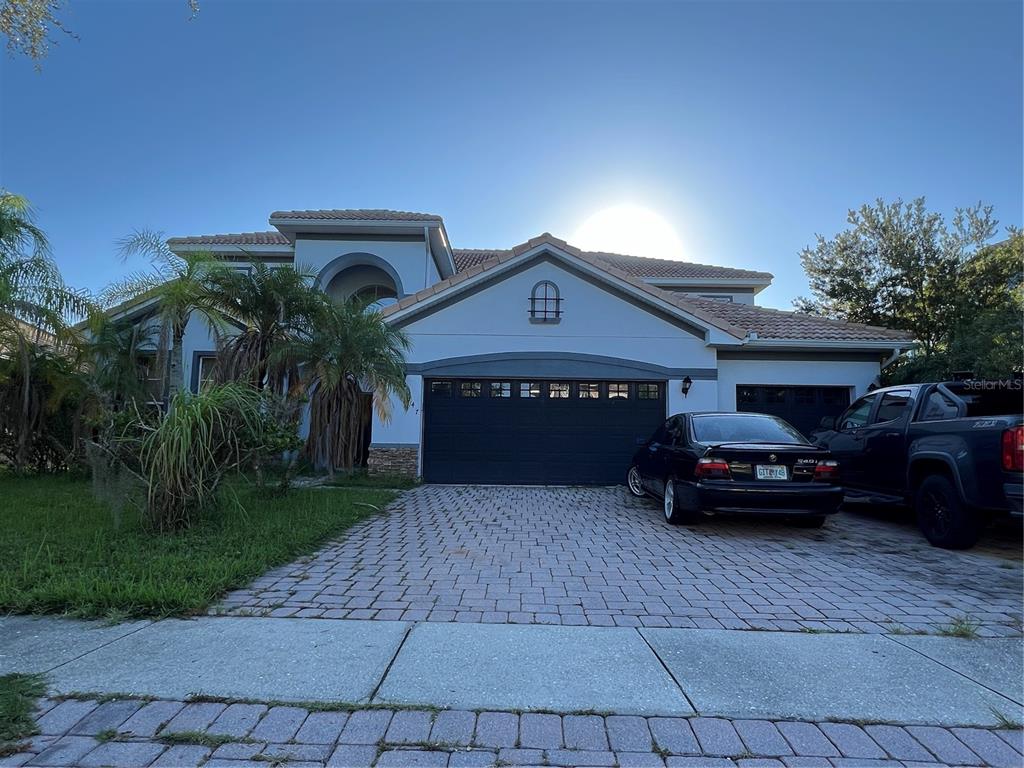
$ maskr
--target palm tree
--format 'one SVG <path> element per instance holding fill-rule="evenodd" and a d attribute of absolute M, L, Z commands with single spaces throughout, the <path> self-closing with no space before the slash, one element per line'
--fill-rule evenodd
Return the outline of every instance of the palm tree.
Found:
<path fill-rule="evenodd" d="M 223 325 L 223 317 L 211 292 L 212 278 L 230 268 L 209 252 L 192 252 L 179 255 L 170 251 L 161 233 L 143 230 L 121 240 L 120 244 L 122 259 L 138 255 L 148 257 L 153 269 L 148 272 L 136 272 L 110 285 L 103 291 L 101 298 L 107 307 L 126 302 L 153 300 L 159 331 L 157 365 L 161 370 L 170 355 L 164 397 L 169 403 L 178 391 L 184 389 L 183 338 L 189 319 L 194 315 L 204 317 L 215 330 Z"/>
<path fill-rule="evenodd" d="M 247 380 L 259 391 L 265 387 L 276 394 L 283 394 L 288 381 L 296 381 L 297 373 L 294 363 L 274 356 L 274 351 L 293 339 L 298 328 L 306 325 L 319 310 L 322 299 L 312 286 L 315 275 L 310 272 L 286 266 L 272 268 L 256 261 L 248 272 L 232 270 L 221 271 L 211 276 L 211 292 L 215 305 L 223 314 L 241 327 L 240 332 L 219 334 L 217 363 L 214 376 L 222 383 Z"/>
<path fill-rule="evenodd" d="M 105 312 L 95 312 L 89 318 L 80 345 L 88 386 L 92 392 L 92 401 L 109 411 L 119 411 L 134 401 L 140 404 L 150 398 L 139 368 L 139 358 L 155 345 L 156 329 L 124 318 L 115 319 Z"/>
<path fill-rule="evenodd" d="M 307 458 L 319 467 L 326 467 L 331 474 L 337 468 L 352 469 L 361 449 L 361 429 L 367 414 L 365 393 L 372 393 L 372 405 L 383 422 L 391 419 L 391 397 L 396 397 L 406 409 L 411 403 L 411 394 L 405 379 L 405 353 L 411 344 L 404 332 L 389 325 L 378 311 L 369 310 L 364 302 L 352 301 L 336 304 L 324 296 L 318 313 L 294 340 L 284 345 L 278 354 L 282 360 L 300 364 L 303 370 L 302 384 L 310 399 L 309 430 L 305 448 Z"/>
<path fill-rule="evenodd" d="M 66 286 L 50 254 L 47 239 L 35 223 L 32 208 L 24 197 L 0 189 L 0 359 L 3 363 L 3 402 L 0 418 L 0 434 L 14 436 L 12 463 L 18 470 L 27 465 L 31 443 L 45 439 L 39 432 L 44 398 L 39 393 L 47 387 L 40 377 L 58 379 L 57 372 L 65 368 L 61 361 L 70 351 L 69 321 L 90 311 L 92 303 L 87 295 Z M 67 388 L 62 385 L 52 391 L 62 391 Z"/>

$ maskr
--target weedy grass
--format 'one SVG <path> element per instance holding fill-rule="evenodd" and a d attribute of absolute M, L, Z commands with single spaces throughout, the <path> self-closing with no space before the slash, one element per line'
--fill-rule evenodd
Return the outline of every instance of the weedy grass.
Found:
<path fill-rule="evenodd" d="M 37 699 L 44 695 L 46 686 L 44 678 L 39 675 L 9 674 L 0 677 L 0 757 L 16 752 L 20 740 L 34 735 L 37 731 L 33 713 Z"/>
<path fill-rule="evenodd" d="M 342 487 L 405 489 L 417 487 L 420 483 L 418 479 L 405 476 L 385 473 L 381 474 L 370 474 L 364 470 L 357 470 L 352 472 L 335 474 L 334 478 L 325 482 L 326 486 L 337 488 Z"/>
<path fill-rule="evenodd" d="M 973 639 L 978 637 L 978 629 L 980 624 L 967 616 L 953 618 L 949 624 L 938 628 L 937 634 L 944 636 L 968 639 Z"/>
<path fill-rule="evenodd" d="M 222 734 L 214 734 L 198 731 L 179 731 L 181 732 L 161 733 L 156 740 L 168 745 L 195 745 L 207 747 L 213 749 L 231 743 L 257 743 L 252 738 L 233 736 Z"/>
<path fill-rule="evenodd" d="M 241 587 L 268 569 L 292 561 L 375 513 L 394 498 L 394 493 L 381 489 L 341 489 L 328 493 L 314 489 L 294 489 L 280 496 L 239 481 L 232 483 L 224 501 L 186 530 L 168 533 L 148 533 L 139 517 L 127 510 L 118 520 L 91 492 L 89 481 L 62 476 L 0 477 L 0 563 L 0 612 L 65 614 L 82 618 L 129 618 L 189 615 L 203 611 L 227 590 Z"/>

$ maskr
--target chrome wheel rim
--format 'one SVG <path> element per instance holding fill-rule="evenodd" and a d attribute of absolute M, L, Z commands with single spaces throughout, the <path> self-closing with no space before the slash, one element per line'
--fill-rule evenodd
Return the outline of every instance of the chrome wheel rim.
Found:
<path fill-rule="evenodd" d="M 674 510 L 674 484 L 671 480 L 666 482 L 664 497 L 664 512 L 666 520 L 670 520 L 672 518 Z"/>
<path fill-rule="evenodd" d="M 643 495 L 643 489 L 639 473 L 636 467 L 632 467 L 629 471 L 628 476 L 628 486 L 632 493 L 638 496 Z"/>

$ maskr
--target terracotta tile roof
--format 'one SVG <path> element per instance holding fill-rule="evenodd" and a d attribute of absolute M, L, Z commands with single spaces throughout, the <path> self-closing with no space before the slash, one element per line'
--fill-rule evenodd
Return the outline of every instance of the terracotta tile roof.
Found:
<path fill-rule="evenodd" d="M 759 339 L 788 340 L 857 341 L 911 341 L 913 337 L 909 332 L 836 320 L 795 312 L 786 311 L 735 302 L 727 302 L 708 299 L 689 298 L 689 302 L 709 313 L 757 335 Z"/>
<path fill-rule="evenodd" d="M 613 275 L 635 287 L 678 308 L 687 313 L 738 338 L 743 338 L 750 332 L 756 333 L 760 339 L 842 341 L 912 341 L 912 336 L 906 332 L 834 320 L 739 303 L 691 298 L 653 286 L 601 259 L 601 254 L 584 252 L 547 233 L 511 249 L 498 251 L 470 250 L 456 251 L 456 262 L 461 271 L 449 278 L 439 282 L 386 308 L 382 314 L 390 315 L 408 308 L 540 245 L 550 244 Z"/>
<path fill-rule="evenodd" d="M 674 279 L 752 279 L 771 280 L 774 276 L 766 272 L 677 261 L 612 253 L 584 251 L 584 255 L 634 277 Z M 503 250 L 471 249 L 453 249 L 456 269 L 460 271 L 507 252 Z"/>
<path fill-rule="evenodd" d="M 270 219 L 337 220 L 408 221 L 441 222 L 443 217 L 433 214 L 388 210 L 383 209 L 325 209 L 321 210 L 308 210 L 276 211 L 271 214 Z"/>
<path fill-rule="evenodd" d="M 170 238 L 167 242 L 170 246 L 179 245 L 290 245 L 290 241 L 283 235 L 276 231 L 234 233 Z"/>

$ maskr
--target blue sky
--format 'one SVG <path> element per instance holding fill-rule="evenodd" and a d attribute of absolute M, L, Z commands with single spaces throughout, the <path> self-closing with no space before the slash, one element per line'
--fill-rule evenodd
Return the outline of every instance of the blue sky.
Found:
<path fill-rule="evenodd" d="M 546 230 L 567 239 L 593 211 L 626 202 L 652 209 L 673 223 L 691 261 L 765 269 L 777 276 L 761 303 L 785 308 L 807 288 L 797 253 L 819 233 L 831 235 L 844 226 L 847 209 L 877 198 L 927 196 L 930 207 L 943 211 L 982 200 L 994 204 L 1002 224 L 1022 224 L 1022 14 L 1020 2 L 612 3 L 342 3 L 203 0 L 200 16 L 190 22 L 185 0 L 71 1 L 64 21 L 81 39 L 61 41 L 37 73 L 26 59 L 5 57 L 0 65 L 0 185 L 31 198 L 69 283 L 95 289 L 129 269 L 117 259 L 114 242 L 137 227 L 179 235 L 266 229 L 271 210 L 292 208 L 381 207 L 441 213 L 455 247 L 508 247 Z"/>

